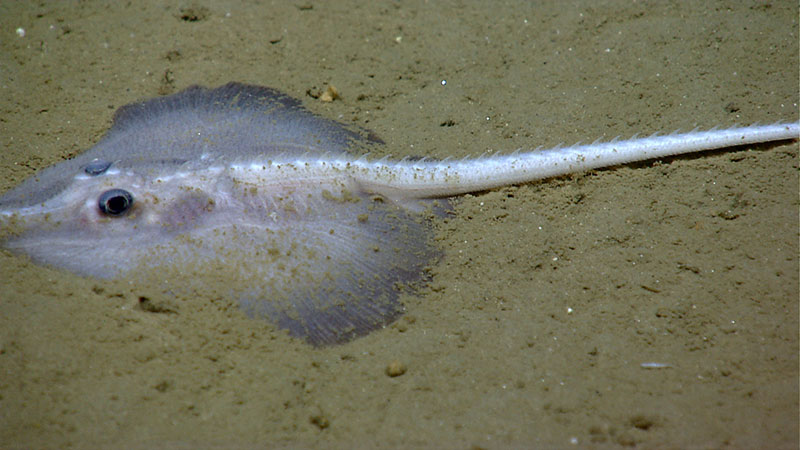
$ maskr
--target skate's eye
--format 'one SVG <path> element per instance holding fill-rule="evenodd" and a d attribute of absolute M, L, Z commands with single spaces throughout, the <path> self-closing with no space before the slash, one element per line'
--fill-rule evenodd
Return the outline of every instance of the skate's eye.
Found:
<path fill-rule="evenodd" d="M 134 202 L 133 195 L 128 191 L 121 189 L 111 189 L 101 194 L 98 201 L 98 207 L 102 213 L 111 216 L 119 216 L 125 213 L 130 209 Z"/>
<path fill-rule="evenodd" d="M 83 168 L 84 172 L 89 175 L 94 176 L 99 175 L 105 172 L 110 166 L 111 162 L 100 159 L 94 159 Z"/>

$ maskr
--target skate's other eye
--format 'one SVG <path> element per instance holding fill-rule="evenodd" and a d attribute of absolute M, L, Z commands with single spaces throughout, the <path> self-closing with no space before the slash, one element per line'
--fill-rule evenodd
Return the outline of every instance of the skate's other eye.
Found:
<path fill-rule="evenodd" d="M 94 159 L 83 168 L 84 172 L 89 175 L 94 176 L 99 175 L 103 173 L 111 166 L 111 162 L 99 159 Z"/>
<path fill-rule="evenodd" d="M 111 189 L 101 194 L 98 201 L 98 207 L 102 213 L 111 216 L 120 216 L 127 212 L 130 209 L 134 202 L 133 195 L 128 191 L 121 189 Z"/>

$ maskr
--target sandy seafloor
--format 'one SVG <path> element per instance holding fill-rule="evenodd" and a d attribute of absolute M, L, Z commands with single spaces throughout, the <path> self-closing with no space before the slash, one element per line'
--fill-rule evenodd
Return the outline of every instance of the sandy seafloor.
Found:
<path fill-rule="evenodd" d="M 408 312 L 397 324 L 342 346 L 317 349 L 289 338 L 263 321 L 250 320 L 219 297 L 162 299 L 147 286 L 87 279 L 33 264 L 25 258 L 0 251 L 0 447 L 5 448 L 350 448 L 798 448 L 798 143 L 734 149 L 592 172 L 461 197 L 453 218 L 438 224 L 437 239 L 444 253 L 427 288 L 403 299 Z M 553 2 L 268 2 L 150 2 L 41 1 L 0 3 L 0 193 L 38 170 L 80 153 L 102 137 L 117 106 L 198 84 L 214 86 L 233 80 L 272 86 L 299 98 L 319 115 L 372 129 L 386 141 L 385 154 L 445 158 L 702 127 L 798 120 L 798 7 L 795 1 L 615 1 Z M 148 313 L 136 305 L 143 294 L 169 304 L 174 313 Z M 307 95 L 331 83 L 343 94 L 340 100 L 325 104 Z M 403 376 L 387 377 L 385 367 L 396 359 L 408 368 Z M 669 368 L 643 369 L 647 362 L 665 363 Z"/>

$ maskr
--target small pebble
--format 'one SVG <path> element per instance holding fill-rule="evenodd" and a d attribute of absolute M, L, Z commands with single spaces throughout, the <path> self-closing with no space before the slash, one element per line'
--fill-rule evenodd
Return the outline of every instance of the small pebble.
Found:
<path fill-rule="evenodd" d="M 407 370 L 405 365 L 398 360 L 394 360 L 386 366 L 386 374 L 391 377 L 395 377 L 403 375 Z"/>
<path fill-rule="evenodd" d="M 319 99 L 324 102 L 331 102 L 339 98 L 339 93 L 337 89 L 332 85 L 328 85 L 325 91 L 320 95 Z"/>

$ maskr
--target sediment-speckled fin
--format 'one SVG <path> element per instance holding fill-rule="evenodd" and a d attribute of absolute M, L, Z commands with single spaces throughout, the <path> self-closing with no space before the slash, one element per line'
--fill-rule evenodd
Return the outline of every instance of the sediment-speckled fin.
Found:
<path fill-rule="evenodd" d="M 292 239 L 281 241 L 281 245 L 289 246 L 281 256 L 283 268 L 272 267 L 273 273 L 282 276 L 266 281 L 257 291 L 240 295 L 240 305 L 249 316 L 268 318 L 295 337 L 303 338 L 315 346 L 343 343 L 391 323 L 404 311 L 398 297 L 404 292 L 410 292 L 424 275 L 426 266 L 434 262 L 438 254 L 429 225 L 419 216 L 387 203 L 364 200 L 364 204 L 349 207 L 362 211 L 351 219 L 344 219 L 335 227 L 304 227 Z"/>

